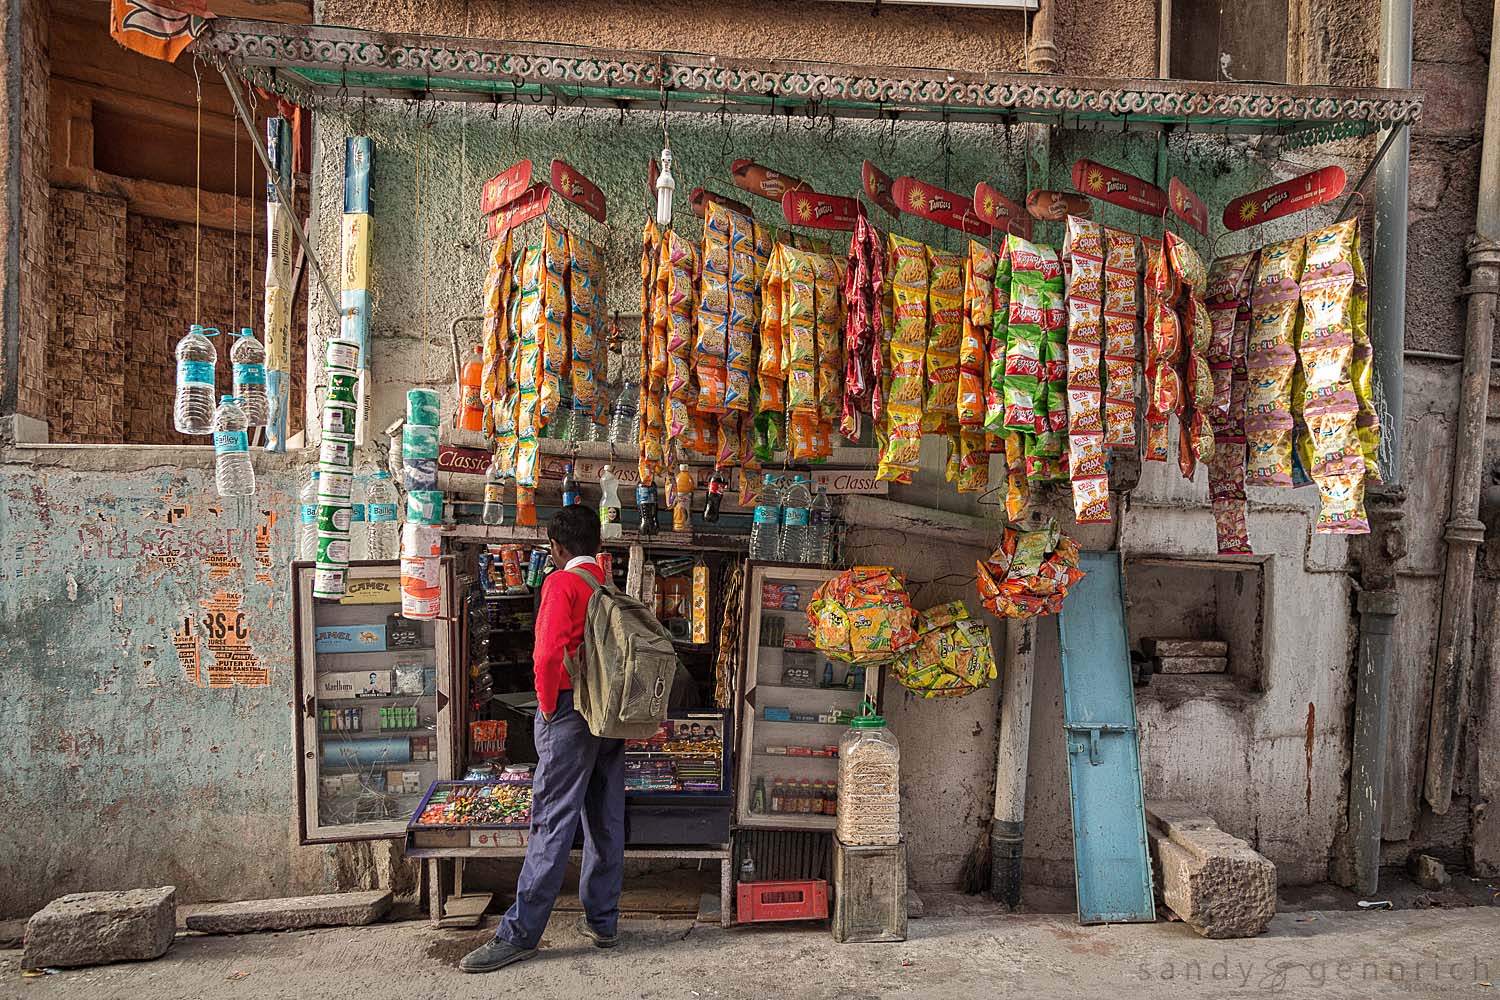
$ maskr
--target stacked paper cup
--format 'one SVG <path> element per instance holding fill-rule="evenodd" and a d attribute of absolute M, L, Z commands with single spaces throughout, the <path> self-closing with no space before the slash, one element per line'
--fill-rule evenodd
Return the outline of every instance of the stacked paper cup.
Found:
<path fill-rule="evenodd" d="M 337 598 L 344 596 L 349 558 L 351 502 L 355 445 L 354 429 L 358 375 L 359 346 L 351 341 L 335 340 L 328 343 L 325 355 L 325 371 L 328 381 L 327 396 L 323 407 L 318 486 L 318 537 L 315 560 L 314 597 Z"/>
<path fill-rule="evenodd" d="M 439 398 L 436 391 L 412 388 L 407 395 L 407 411 L 402 440 L 403 476 L 407 491 L 406 522 L 403 526 L 401 548 L 402 616 L 413 619 L 434 619 L 440 612 L 440 527 L 443 516 L 443 495 L 437 488 Z"/>

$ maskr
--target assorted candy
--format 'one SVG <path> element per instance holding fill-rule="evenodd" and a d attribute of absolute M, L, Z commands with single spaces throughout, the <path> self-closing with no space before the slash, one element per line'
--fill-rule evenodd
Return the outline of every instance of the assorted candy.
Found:
<path fill-rule="evenodd" d="M 532 786 L 528 780 L 490 783 L 441 783 L 434 791 L 416 820 L 415 826 L 486 826 L 529 827 L 531 818 Z"/>

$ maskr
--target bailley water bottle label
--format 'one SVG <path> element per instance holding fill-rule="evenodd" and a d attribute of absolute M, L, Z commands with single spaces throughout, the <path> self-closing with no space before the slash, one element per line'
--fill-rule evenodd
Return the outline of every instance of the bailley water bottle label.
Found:
<path fill-rule="evenodd" d="M 790 527 L 800 527 L 808 524 L 808 509 L 792 507 L 784 509 L 783 514 L 783 525 Z"/>
<path fill-rule="evenodd" d="M 214 370 L 215 366 L 213 362 L 183 360 L 178 362 L 177 379 L 179 385 L 201 385 L 213 387 L 215 381 Z"/>
<path fill-rule="evenodd" d="M 264 385 L 266 381 L 266 369 L 263 364 L 253 363 L 235 363 L 233 367 L 233 379 L 236 384 L 249 385 Z"/>
<path fill-rule="evenodd" d="M 351 514 L 350 518 L 351 522 L 364 522 L 366 519 L 366 505 L 362 503 L 351 504 Z"/>
<path fill-rule="evenodd" d="M 779 512 L 776 506 L 757 505 L 753 514 L 755 523 L 770 524 L 776 524 L 779 520 Z"/>
<path fill-rule="evenodd" d="M 227 454 L 248 451 L 248 439 L 246 431 L 219 431 L 213 433 L 214 446 L 216 454 Z"/>
<path fill-rule="evenodd" d="M 300 504 L 301 522 L 304 524 L 315 524 L 317 520 L 318 504 Z"/>
<path fill-rule="evenodd" d="M 366 509 L 368 520 L 372 522 L 394 522 L 397 517 L 397 505 L 393 503 L 376 503 L 368 504 Z"/>

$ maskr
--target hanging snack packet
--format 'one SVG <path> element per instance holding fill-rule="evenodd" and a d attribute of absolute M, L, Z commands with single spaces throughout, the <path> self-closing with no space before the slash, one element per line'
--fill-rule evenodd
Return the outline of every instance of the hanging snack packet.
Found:
<path fill-rule="evenodd" d="M 928 334 L 925 348 L 926 394 L 923 423 L 924 431 L 944 433 L 949 422 L 957 420 L 959 358 L 963 334 L 963 257 L 927 246 L 929 274 L 928 297 Z"/>
<path fill-rule="evenodd" d="M 483 433 L 488 440 L 496 437 L 496 406 L 502 395 L 509 378 L 508 356 L 510 352 L 511 330 L 508 323 L 508 301 L 512 278 L 510 244 L 511 233 L 507 231 L 493 245 L 484 291 L 484 318 L 481 333 L 482 351 L 480 397 L 483 408 Z"/>
<path fill-rule="evenodd" d="M 567 235 L 570 321 L 569 340 L 571 351 L 570 375 L 574 410 L 586 414 L 589 420 L 598 422 L 603 416 L 604 410 L 600 386 L 606 377 L 604 371 L 606 350 L 602 325 L 604 268 L 601 251 L 590 242 L 569 231 Z"/>
<path fill-rule="evenodd" d="M 566 231 L 548 216 L 543 232 L 543 248 L 545 259 L 545 271 L 542 285 L 545 317 L 542 341 L 542 378 L 539 388 L 538 431 L 548 425 L 556 413 L 560 399 L 560 385 L 569 361 L 567 330 L 570 317 L 568 310 L 566 276 L 568 258 Z"/>
<path fill-rule="evenodd" d="M 985 687 L 998 675 L 987 626 L 971 617 L 964 601 L 953 601 L 917 614 L 915 625 L 918 641 L 912 648 L 897 656 L 891 665 L 895 676 L 903 686 L 925 698 L 950 696 L 961 697 Z"/>
<path fill-rule="evenodd" d="M 963 335 L 960 347 L 959 372 L 958 423 L 965 427 L 982 427 L 985 419 L 985 401 L 988 376 L 988 355 L 993 318 L 996 257 L 985 245 L 971 240 L 964 266 L 964 290 Z"/>
<path fill-rule="evenodd" d="M 814 285 L 816 388 L 817 407 L 821 422 L 832 423 L 840 414 L 843 391 L 842 380 L 844 366 L 842 336 L 844 325 L 844 303 L 841 291 L 843 280 L 839 261 L 829 253 L 812 254 Z"/>
<path fill-rule="evenodd" d="M 1244 424 L 1246 336 L 1249 324 L 1249 296 L 1257 259 L 1255 251 L 1216 259 L 1209 268 L 1206 300 L 1212 331 L 1208 356 L 1214 384 L 1214 399 L 1210 414 L 1215 440 L 1213 456 L 1208 464 L 1208 488 L 1215 522 L 1218 551 L 1222 554 L 1249 554 L 1245 484 L 1246 450 Z"/>
<path fill-rule="evenodd" d="M 881 305 L 884 283 L 884 240 L 862 212 L 856 219 L 845 276 L 844 293 L 846 313 L 844 333 L 846 360 L 839 430 L 848 440 L 857 441 L 860 436 L 861 415 L 869 412 L 878 423 L 881 416 L 880 408 L 881 332 L 880 325 Z"/>
<path fill-rule="evenodd" d="M 1104 353 L 1104 446 L 1109 447 L 1136 447 L 1135 421 L 1138 288 L 1139 257 L 1135 234 L 1103 226 L 1105 250 L 1105 296 L 1103 311 L 1105 332 Z"/>
<path fill-rule="evenodd" d="M 1068 275 L 1067 403 L 1069 468 L 1076 520 L 1081 523 L 1109 521 L 1107 474 L 1104 459 L 1101 365 L 1103 340 L 1104 246 L 1102 227 L 1094 221 L 1069 215 L 1063 251 L 1063 263 Z"/>
<path fill-rule="evenodd" d="M 1048 337 L 1052 331 L 1062 335 L 1065 322 L 1062 307 L 1062 283 L 1061 262 L 1055 249 L 1010 236 L 1005 243 L 1011 269 L 1010 315 L 1007 336 L 1005 391 L 1005 428 L 1039 435 L 1049 428 L 1047 411 Z"/>
<path fill-rule="evenodd" d="M 771 253 L 762 279 L 761 310 L 759 329 L 760 354 L 757 366 L 759 397 L 759 412 L 783 412 L 785 408 L 785 386 L 787 375 L 783 313 L 783 294 L 788 271 L 786 256 L 788 248 L 778 243 Z"/>
<path fill-rule="evenodd" d="M 781 315 L 787 377 L 787 413 L 816 412 L 818 403 L 816 392 L 816 319 L 815 270 L 812 254 L 783 246 L 782 253 L 784 272 L 780 289 L 782 298 Z"/>
<path fill-rule="evenodd" d="M 1247 357 L 1249 388 L 1246 422 L 1248 457 L 1247 485 L 1290 487 L 1294 422 L 1292 411 L 1292 380 L 1297 361 L 1295 342 L 1300 317 L 1298 277 L 1302 271 L 1306 246 L 1304 236 L 1263 247 L 1251 296 L 1252 317 Z"/>
<path fill-rule="evenodd" d="M 641 267 L 641 327 L 638 377 L 639 393 L 637 421 L 639 447 L 638 474 L 641 481 L 654 477 L 664 476 L 665 418 L 665 379 L 667 371 L 666 322 L 661 314 L 666 302 L 658 297 L 658 280 L 663 240 L 654 220 L 648 219 L 644 228 Z"/>
<path fill-rule="evenodd" d="M 836 659 L 852 663 L 870 664 L 884 662 L 916 644 L 915 615 L 901 575 L 888 567 L 856 567 L 826 581 L 813 593 L 807 612 L 810 632 L 816 649 Z"/>
<path fill-rule="evenodd" d="M 1180 342 L 1176 313 L 1170 308 L 1176 291 L 1170 269 L 1166 264 L 1162 241 L 1143 236 L 1146 276 L 1144 297 L 1146 318 L 1145 365 L 1146 402 L 1144 415 L 1145 431 L 1144 460 L 1166 462 L 1168 447 L 1168 415 L 1180 400 L 1180 385 L 1176 385 L 1174 394 L 1175 378 L 1169 378 Z"/>
<path fill-rule="evenodd" d="M 1006 431 L 1003 438 L 1007 483 L 1005 506 L 1008 518 L 1013 521 L 1018 519 L 1023 515 L 1030 500 L 1030 485 L 1026 475 L 1026 467 L 1023 436 L 1017 431 Z"/>
<path fill-rule="evenodd" d="M 997 256 L 993 284 L 993 304 L 986 357 L 984 428 L 992 434 L 1001 435 L 1005 434 L 1005 374 L 1010 305 L 1011 268 L 1007 242 L 1003 240 Z"/>
<path fill-rule="evenodd" d="M 1000 545 L 988 559 L 977 563 L 976 584 L 983 606 L 998 617 L 1021 618 L 1058 613 L 1069 589 L 1086 575 L 1078 568 L 1078 548 L 1073 540 L 1060 532 L 1055 521 L 1050 521 L 1039 531 L 1022 531 L 1013 525 L 1006 525 Z"/>
<path fill-rule="evenodd" d="M 886 397 L 886 436 L 877 473 L 878 479 L 899 481 L 904 474 L 914 473 L 918 467 L 926 382 L 925 364 L 928 320 L 928 268 L 926 248 L 922 244 L 891 233 L 889 237 L 888 280 L 892 303 L 891 337 L 889 342 L 891 381 Z"/>

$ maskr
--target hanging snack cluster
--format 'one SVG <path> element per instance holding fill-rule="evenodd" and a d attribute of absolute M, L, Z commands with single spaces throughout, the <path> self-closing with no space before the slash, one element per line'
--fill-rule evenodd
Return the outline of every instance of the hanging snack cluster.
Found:
<path fill-rule="evenodd" d="M 987 686 L 997 675 L 988 626 L 972 617 L 964 601 L 953 601 L 921 612 L 916 619 L 917 644 L 898 655 L 892 664 L 893 673 L 903 686 L 925 698 L 949 696 L 962 697 Z"/>
<path fill-rule="evenodd" d="M 1023 531 L 1010 524 L 1005 528 L 1000 545 L 987 560 L 977 563 L 977 587 L 983 606 L 998 617 L 1025 618 L 1060 612 L 1067 591 L 1085 575 L 1078 567 L 1078 547 L 1075 541 L 1061 532 L 1055 521 L 1049 519 L 1040 530 Z"/>
<path fill-rule="evenodd" d="M 808 609 L 809 630 L 816 648 L 827 655 L 850 663 L 871 664 L 886 661 L 917 643 L 915 624 L 916 614 L 906 591 L 903 576 L 889 567 L 856 567 L 824 582 L 814 593 Z"/>

